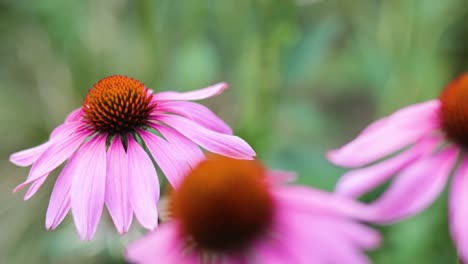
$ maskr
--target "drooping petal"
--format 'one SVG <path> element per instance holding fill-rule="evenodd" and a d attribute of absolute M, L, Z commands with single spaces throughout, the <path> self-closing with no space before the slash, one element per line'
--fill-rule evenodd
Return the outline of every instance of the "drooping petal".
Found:
<path fill-rule="evenodd" d="M 204 99 L 215 96 L 221 94 L 224 90 L 228 88 L 228 84 L 223 82 L 211 86 L 197 90 L 192 91 L 188 92 L 176 92 L 170 91 L 157 93 L 153 95 L 153 100 L 159 100 L 163 101 L 166 100 L 173 100 L 177 101 L 182 100 L 182 101 L 189 100 L 199 100 Z"/>
<path fill-rule="evenodd" d="M 374 221 L 385 222 L 389 222 L 405 218 L 415 214 L 427 208 L 440 193 L 443 189 L 448 179 L 450 173 L 455 164 L 458 155 L 458 151 L 455 147 L 450 147 L 432 157 L 422 159 L 408 167 L 399 175 L 395 179 L 389 188 L 380 198 L 370 205 L 374 215 Z"/>
<path fill-rule="evenodd" d="M 306 212 L 321 212 L 329 214 L 352 217 L 359 220 L 368 220 L 372 216 L 369 208 L 365 205 L 353 200 L 322 191 L 301 186 L 283 186 L 282 188 L 273 188 L 273 193 L 277 200 L 291 208 L 295 208 L 295 210 L 302 210 Z"/>
<path fill-rule="evenodd" d="M 48 176 L 48 174 L 47 174 L 41 178 L 38 179 L 32 183 L 25 195 L 24 198 L 25 201 L 29 199 L 39 190 L 42 185 L 46 180 Z"/>
<path fill-rule="evenodd" d="M 186 160 L 182 159 L 184 156 L 179 156 L 177 151 L 166 141 L 160 137 L 150 133 L 143 130 L 139 130 L 138 133 L 146 144 L 152 155 L 154 159 L 165 175 L 173 187 L 178 187 L 180 183 L 190 170 L 190 167 Z"/>
<path fill-rule="evenodd" d="M 423 141 L 404 152 L 386 160 L 371 166 L 350 171 L 343 175 L 339 180 L 336 187 L 336 192 L 342 195 L 350 197 L 357 197 L 364 194 L 382 184 L 396 174 L 396 173 L 421 156 L 428 154 L 431 151 L 439 144 L 440 138 L 432 138 Z"/>
<path fill-rule="evenodd" d="M 410 106 L 402 109 L 390 116 L 384 121 L 377 121 L 377 124 L 371 124 L 370 128 L 366 129 L 365 133 L 361 133 L 358 137 L 349 143 L 337 150 L 330 151 L 327 156 L 330 161 L 337 165 L 345 167 L 357 167 L 365 165 L 400 149 L 416 141 L 440 127 L 439 117 L 438 113 L 440 108 L 440 104 L 439 100 L 434 100 Z"/>
<path fill-rule="evenodd" d="M 47 211 L 46 218 L 46 230 L 55 229 L 62 221 L 70 209 L 71 208 L 70 195 L 72 182 L 75 175 L 78 175 L 78 171 L 82 169 L 81 168 L 82 164 L 80 164 L 81 159 L 78 157 L 79 153 L 75 153 L 69 160 L 62 170 L 57 179 L 54 186 L 50 199 Z"/>
<path fill-rule="evenodd" d="M 130 181 L 128 171 L 128 158 L 120 138 L 117 136 L 112 142 L 108 150 L 107 157 L 107 173 L 106 180 L 105 203 L 116 227 L 119 233 L 122 234 L 128 232 L 132 222 L 133 212 L 130 200 L 129 189 Z"/>
<path fill-rule="evenodd" d="M 75 224 L 82 240 L 91 240 L 95 232 L 101 216 L 104 204 L 106 175 L 106 138 L 103 136 L 96 136 L 88 142 L 79 150 L 77 160 L 76 170 L 72 180 L 71 192 L 70 194 L 72 211 Z"/>
<path fill-rule="evenodd" d="M 177 131 L 171 128 L 155 124 L 152 126 L 169 142 L 171 146 L 181 159 L 185 160 L 189 164 L 191 168 L 195 168 L 199 162 L 205 159 L 205 157 L 202 151 L 198 145 L 181 134 Z"/>
<path fill-rule="evenodd" d="M 128 136 L 128 146 L 127 150 L 129 171 L 128 176 L 130 180 L 130 199 L 135 215 L 142 226 L 148 229 L 152 229 L 156 228 L 158 221 L 157 203 L 159 200 L 159 183 L 157 173 L 149 156 L 138 143 L 134 140 L 132 136 Z"/>
<path fill-rule="evenodd" d="M 46 142 L 42 144 L 35 147 L 17 152 L 11 155 L 9 159 L 13 164 L 24 167 L 29 166 L 35 162 L 45 150 L 50 147 L 51 143 L 50 142 Z"/>
<path fill-rule="evenodd" d="M 252 159 L 255 155 L 255 151 L 242 139 L 236 136 L 228 135 L 215 132 L 207 129 L 190 120 L 180 116 L 168 115 L 160 115 L 158 120 L 169 125 L 191 140 L 209 151 L 226 156 L 239 159 Z"/>
<path fill-rule="evenodd" d="M 464 158 L 454 177 L 450 190 L 449 199 L 449 218 L 451 235 L 456 245 L 458 252 L 458 254 L 464 262 L 468 262 L 468 238 L 466 235 L 468 231 L 468 207 L 466 206 L 468 202 L 468 159 Z"/>
<path fill-rule="evenodd" d="M 40 156 L 52 145 L 59 140 L 63 140 L 76 131 L 80 124 L 75 122 L 75 123 L 62 124 L 55 128 L 52 132 L 49 141 L 35 147 L 21 151 L 15 153 L 10 156 L 10 162 L 18 166 L 22 166 L 23 167 L 28 166 L 32 164 L 37 161 Z"/>
<path fill-rule="evenodd" d="M 172 113 L 184 116 L 184 117 L 188 118 L 202 126 L 206 128 L 220 133 L 232 135 L 233 133 L 232 129 L 220 118 L 216 115 L 208 108 L 200 104 L 191 102 L 181 101 L 166 101 L 158 104 L 158 110 Z"/>
<path fill-rule="evenodd" d="M 175 255 L 180 255 L 182 252 L 176 252 L 180 250 L 184 243 L 178 237 L 177 229 L 178 227 L 175 222 L 167 222 L 159 227 L 157 231 L 151 232 L 142 238 L 132 243 L 126 248 L 125 255 L 127 260 L 133 263 L 151 263 L 151 261 L 160 260 L 161 263 L 183 263 L 175 261 Z"/>
<path fill-rule="evenodd" d="M 49 173 L 56 168 L 73 154 L 78 148 L 89 134 L 88 132 L 78 132 L 71 135 L 67 138 L 63 140 L 57 141 L 53 144 L 45 151 L 42 154 L 33 165 L 26 181 L 16 187 L 13 192 L 15 192 L 21 189 L 30 183 L 45 175 Z"/>

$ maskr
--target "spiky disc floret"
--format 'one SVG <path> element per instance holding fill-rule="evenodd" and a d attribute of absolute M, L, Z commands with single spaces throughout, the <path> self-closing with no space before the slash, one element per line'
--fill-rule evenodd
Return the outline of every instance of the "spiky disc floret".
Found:
<path fill-rule="evenodd" d="M 114 75 L 105 78 L 96 83 L 93 88 L 89 90 L 84 100 L 83 105 L 84 117 L 88 124 L 97 132 L 105 132 L 111 134 L 122 134 L 134 131 L 137 127 L 143 127 L 147 125 L 148 119 L 155 105 L 152 101 L 152 96 L 148 89 L 139 81 L 126 76 Z"/>

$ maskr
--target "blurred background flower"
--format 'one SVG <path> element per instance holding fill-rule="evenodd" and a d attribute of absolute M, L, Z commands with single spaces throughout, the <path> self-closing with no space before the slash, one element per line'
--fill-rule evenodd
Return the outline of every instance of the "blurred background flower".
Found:
<path fill-rule="evenodd" d="M 125 74 L 140 80 L 155 91 L 166 90 L 188 91 L 220 81 L 227 81 L 231 87 L 223 96 L 203 101 L 234 128 L 236 134 L 247 140 L 270 167 L 298 171 L 300 183 L 331 190 L 342 170 L 329 165 L 324 158 L 325 150 L 341 145 L 354 136 L 370 121 L 409 104 L 436 97 L 444 85 L 467 68 L 468 4 L 461 0 L 395 0 L 389 1 L 367 0 L 256 0 L 222 1 L 115 0 L 90 1 L 54 0 L 32 1 L 1 0 L 0 5 L 0 57 L 0 117 L 2 182 L 0 186 L 0 263 L 123 263 L 122 252 L 123 245 L 139 237 L 143 231 L 134 226 L 128 236 L 120 237 L 112 230 L 112 223 L 106 211 L 95 240 L 82 244 L 77 237 L 69 215 L 55 232 L 46 232 L 44 226 L 45 212 L 53 181 L 47 181 L 35 197 L 24 204 L 21 194 L 11 195 L 11 190 L 22 181 L 27 170 L 8 163 L 8 154 L 46 141 L 50 131 L 65 118 L 66 114 L 80 105 L 87 90 L 101 78 L 114 74 Z M 375 263 L 456 263 L 456 254 L 448 235 L 446 202 L 443 197 L 421 215 L 382 230 L 385 235 L 383 247 L 371 255 Z"/>

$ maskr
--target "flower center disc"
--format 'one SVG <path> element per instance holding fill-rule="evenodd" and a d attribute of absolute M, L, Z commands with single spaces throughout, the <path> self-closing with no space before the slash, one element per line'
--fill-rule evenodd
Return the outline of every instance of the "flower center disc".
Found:
<path fill-rule="evenodd" d="M 441 94 L 440 98 L 441 102 L 441 120 L 442 128 L 448 138 L 464 147 L 468 148 L 468 74 L 464 74 L 446 87 Z"/>
<path fill-rule="evenodd" d="M 85 120 L 97 131 L 114 134 L 118 133 L 121 134 L 133 131 L 138 127 L 146 125 L 150 114 L 155 105 L 151 103 L 152 96 L 144 84 L 130 77 L 115 75 L 103 79 L 96 83 L 93 88 L 88 91 L 83 103 L 83 108 Z"/>
<path fill-rule="evenodd" d="M 255 161 L 237 160 L 216 156 L 205 160 L 186 177 L 177 192 L 173 193 L 171 200 L 171 206 L 173 217 L 180 220 L 184 234 L 192 239 L 196 247 L 206 250 L 217 252 L 221 251 L 241 249 L 246 247 L 260 235 L 264 233 L 271 223 L 273 215 L 273 201 L 264 177 L 265 171 L 261 164 Z"/>

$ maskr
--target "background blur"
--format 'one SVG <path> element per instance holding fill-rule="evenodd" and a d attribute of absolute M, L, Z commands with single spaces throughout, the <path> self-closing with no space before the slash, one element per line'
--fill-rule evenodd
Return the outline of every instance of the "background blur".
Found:
<path fill-rule="evenodd" d="M 44 226 L 46 208 L 55 177 L 50 178 L 37 195 L 23 203 L 23 192 L 12 195 L 10 191 L 27 177 L 28 168 L 17 168 L 7 161 L 11 153 L 43 143 L 51 131 L 73 109 L 79 107 L 86 92 L 98 80 L 111 74 L 125 74 L 138 79 L 154 90 L 189 90 L 204 87 L 222 80 L 227 81 L 231 88 L 219 97 L 202 101 L 234 127 L 237 133 L 253 145 L 260 157 L 272 167 L 298 171 L 301 182 L 330 190 L 343 171 L 327 163 L 323 156 L 326 150 L 337 147 L 354 137 L 366 124 L 405 105 L 436 97 L 446 83 L 467 68 L 468 60 L 468 2 L 461 0 L 279 0 L 195 1 L 108 0 L 92 1 L 57 0 L 27 1 L 0 0 L 0 147 L 0 263 L 123 263 L 121 256 L 123 245 L 140 236 L 142 232 L 134 223 L 132 233 L 120 238 L 105 212 L 94 241 L 81 244 L 69 215 L 56 231 L 46 232 Z M 381 229 L 385 235 L 384 246 L 371 254 L 375 264 L 456 263 L 456 254 L 448 234 L 446 199 L 444 194 L 429 210 L 409 220 Z"/>

